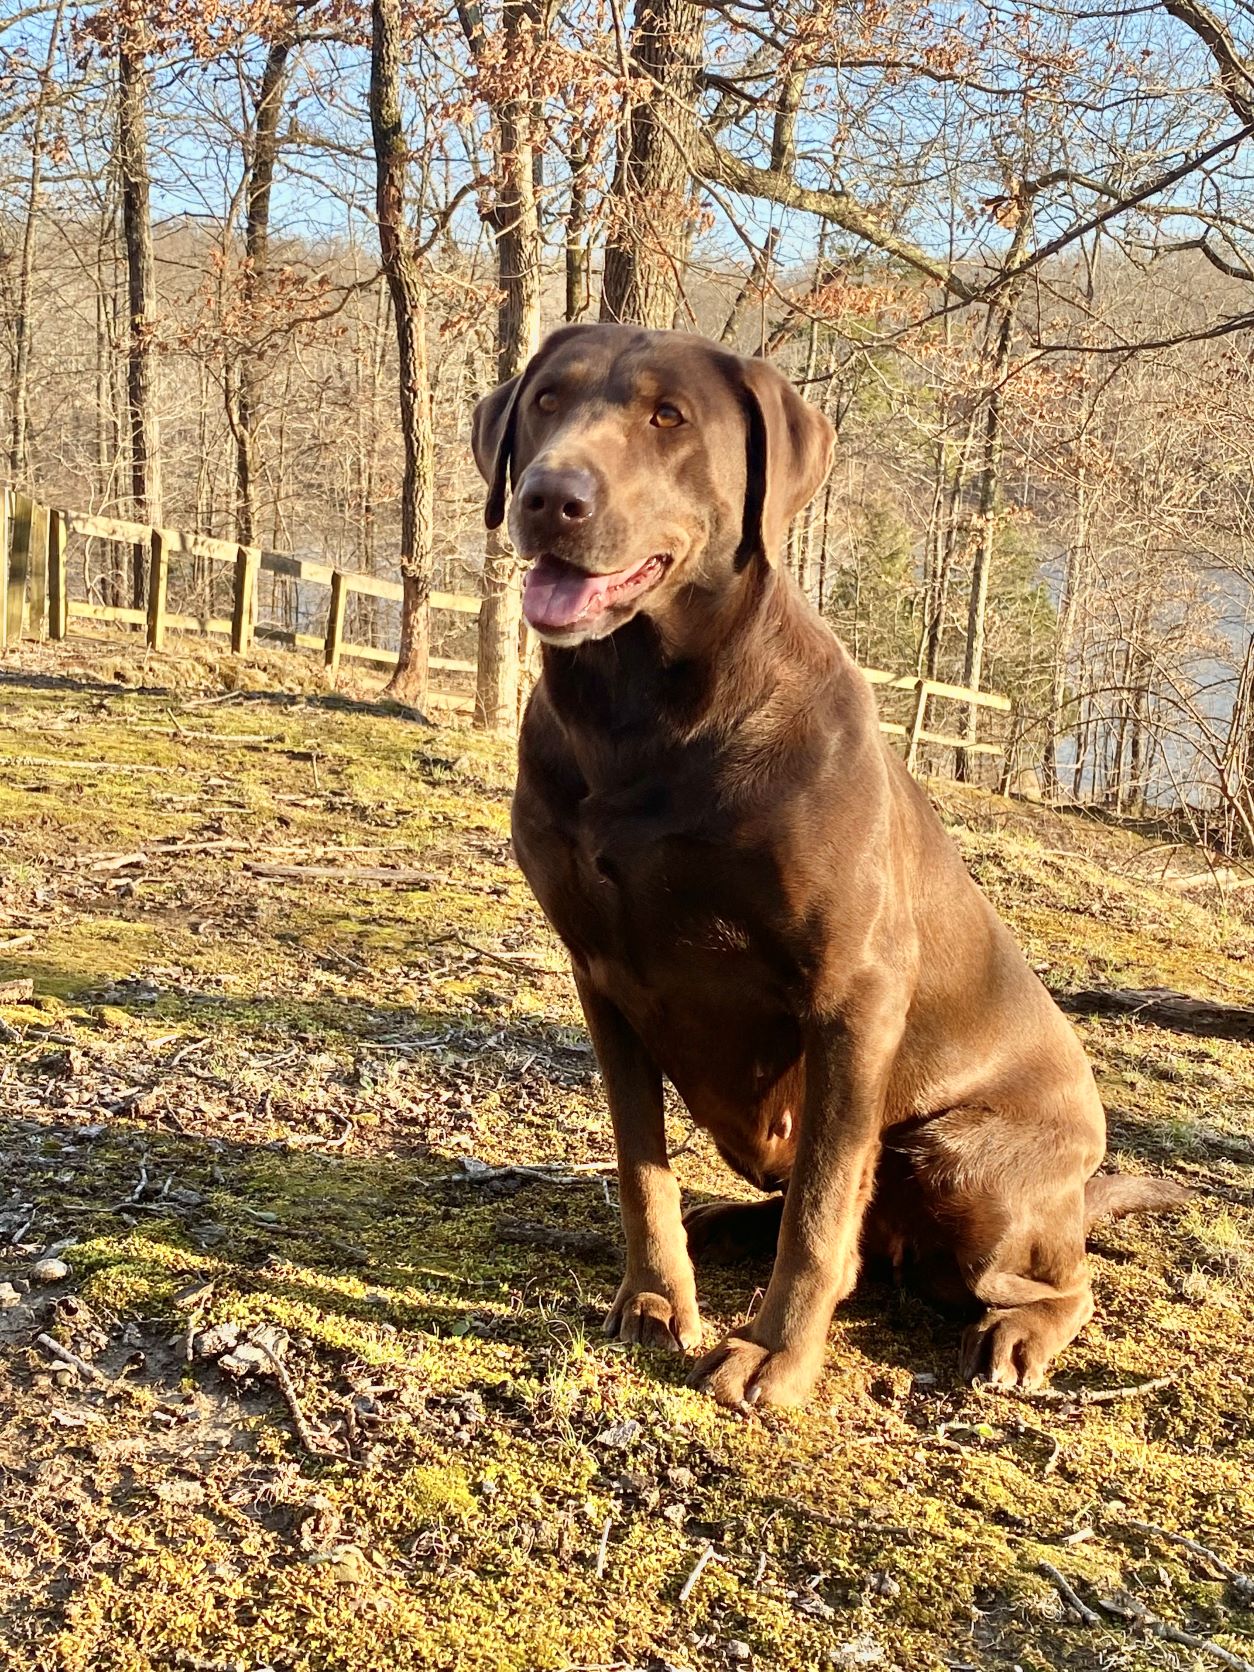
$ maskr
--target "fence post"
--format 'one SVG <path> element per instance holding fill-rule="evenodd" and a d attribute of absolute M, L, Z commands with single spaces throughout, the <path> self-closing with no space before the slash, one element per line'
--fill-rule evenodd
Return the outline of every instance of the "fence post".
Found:
<path fill-rule="evenodd" d="M 9 488 L 0 488 L 0 649 L 8 647 L 7 604 L 11 515 L 11 494 Z"/>
<path fill-rule="evenodd" d="M 13 511 L 10 556 L 5 605 L 7 620 L 7 644 L 15 647 L 22 638 L 25 597 L 28 569 L 33 503 L 27 494 L 14 494 L 13 499 Z"/>
<path fill-rule="evenodd" d="M 234 653 L 243 654 L 252 646 L 254 627 L 254 598 L 260 555 L 259 548 L 240 545 L 235 562 L 233 593 L 231 637 L 231 648 Z"/>
<path fill-rule="evenodd" d="M 337 569 L 332 575 L 331 581 L 330 604 L 325 644 L 325 664 L 329 682 L 334 685 L 337 676 L 340 659 L 348 590 L 346 575 Z"/>
<path fill-rule="evenodd" d="M 924 728 L 929 696 L 928 681 L 920 676 L 916 683 L 915 702 L 909 731 L 906 758 L 907 769 L 913 773 L 915 769 L 921 733 Z"/>
<path fill-rule="evenodd" d="M 42 640 L 46 635 L 48 580 L 49 510 L 41 504 L 32 504 L 28 564 L 28 631 L 31 638 Z"/>
<path fill-rule="evenodd" d="M 66 550 L 67 542 L 67 520 L 64 512 L 54 510 L 49 512 L 47 565 L 48 569 L 48 635 L 53 640 L 60 641 L 66 637 L 68 620 L 68 596 Z"/>
<path fill-rule="evenodd" d="M 151 534 L 148 597 L 147 602 L 147 643 L 149 648 L 158 650 L 163 649 L 165 634 L 166 600 L 169 564 L 169 540 L 167 532 L 161 528 L 153 528 Z"/>

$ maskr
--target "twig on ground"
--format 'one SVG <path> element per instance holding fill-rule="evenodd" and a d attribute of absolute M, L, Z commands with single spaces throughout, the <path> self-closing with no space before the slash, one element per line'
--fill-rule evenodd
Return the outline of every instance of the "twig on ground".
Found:
<path fill-rule="evenodd" d="M 245 862 L 245 872 L 266 880 L 287 881 L 330 880 L 349 884 L 388 886 L 425 891 L 447 889 L 476 893 L 489 893 L 496 886 L 404 868 L 316 865 L 283 865 L 258 862 Z"/>
<path fill-rule="evenodd" d="M 678 1599 L 679 1604 L 685 1604 L 689 1599 L 705 1568 L 714 1557 L 714 1546 L 712 1542 L 707 1542 L 704 1546 L 685 1582 L 679 1594 Z"/>
<path fill-rule="evenodd" d="M 458 932 L 452 932 L 433 938 L 429 945 L 436 945 L 452 942 L 472 953 L 511 972 L 530 976 L 549 973 L 543 966 L 524 959 L 503 955 L 474 943 Z"/>
<path fill-rule="evenodd" d="M 104 1384 L 110 1379 L 95 1366 L 80 1357 L 45 1333 L 41 1333 L 36 1336 L 36 1341 L 50 1355 L 76 1371 L 82 1379 Z"/>
<path fill-rule="evenodd" d="M 1121 1399 L 1144 1396 L 1172 1385 L 1176 1378 L 1168 1376 L 1153 1379 L 1143 1383 L 1105 1389 L 1064 1390 L 1051 1388 L 1047 1389 L 1029 1390 L 986 1383 L 974 1383 L 974 1390 L 981 1396 L 1007 1396 L 1030 1403 L 1044 1402 L 1082 1407 L 1115 1402 Z"/>
<path fill-rule="evenodd" d="M 165 775 L 172 775 L 185 769 L 144 763 L 106 761 L 60 757 L 44 757 L 32 755 L 6 756 L 0 764 L 9 767 L 38 767 L 107 772 L 128 772 Z"/>
<path fill-rule="evenodd" d="M 1211 1639 L 1203 1638 L 1163 1620 L 1129 1597 L 1124 1596 L 1119 1599 L 1099 1599 L 1098 1606 L 1104 1612 L 1114 1617 L 1133 1622 L 1161 1640 L 1176 1643 L 1210 1655 L 1237 1672 L 1254 1672 L 1254 1664 L 1228 1650 Z"/>
<path fill-rule="evenodd" d="M 202 1036 L 191 1041 L 179 1048 L 164 1066 L 167 1071 L 176 1068 L 189 1056 L 209 1043 L 209 1036 Z"/>
<path fill-rule="evenodd" d="M 249 1342 L 260 1350 L 269 1362 L 280 1390 L 291 1415 L 300 1443 L 309 1454 L 316 1456 L 336 1455 L 335 1449 L 315 1434 L 302 1408 L 295 1386 L 285 1365 L 266 1339 L 263 1326 L 259 1326 L 248 1337 Z"/>
<path fill-rule="evenodd" d="M 504 1243 L 543 1248 L 595 1257 L 609 1257 L 617 1254 L 617 1246 L 612 1238 L 602 1233 L 552 1227 L 529 1221 L 507 1219 L 497 1222 L 496 1235 Z"/>
<path fill-rule="evenodd" d="M 1100 1615 L 1085 1603 L 1062 1574 L 1048 1562 L 1043 1560 L 1038 1563 L 1038 1571 L 1054 1585 L 1065 1605 L 1075 1612 L 1084 1624 L 1091 1627 L 1101 1625 Z"/>
<path fill-rule="evenodd" d="M 1189 1537 L 1156 1524 L 1134 1520 L 1127 1520 L 1116 1524 L 1146 1535 L 1156 1537 L 1185 1549 L 1209 1565 L 1221 1577 L 1229 1580 L 1244 1597 L 1254 1597 L 1254 1578 L 1235 1568 L 1213 1550 Z"/>
<path fill-rule="evenodd" d="M 609 1537 L 613 1520 L 607 1517 L 603 1527 L 599 1543 L 595 1566 L 595 1577 L 599 1579 L 603 1578 L 607 1562 Z"/>

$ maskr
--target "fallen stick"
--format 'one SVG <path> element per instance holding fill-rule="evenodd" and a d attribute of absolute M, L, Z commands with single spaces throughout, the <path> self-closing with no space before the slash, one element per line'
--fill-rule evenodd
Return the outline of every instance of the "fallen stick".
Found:
<path fill-rule="evenodd" d="M 1066 1605 L 1076 1613 L 1085 1625 L 1092 1627 L 1101 1625 L 1100 1615 L 1085 1603 L 1061 1573 L 1049 1563 L 1043 1560 L 1038 1562 L 1038 1571 L 1052 1583 Z"/>
<path fill-rule="evenodd" d="M 258 1348 L 269 1361 L 281 1392 L 290 1412 L 299 1440 L 306 1451 L 313 1456 L 335 1455 L 335 1449 L 315 1435 L 303 1411 L 295 1386 L 285 1365 L 264 1337 L 264 1326 L 260 1326 L 248 1336 L 249 1343 Z"/>
<path fill-rule="evenodd" d="M 599 1579 L 603 1578 L 607 1562 L 609 1537 L 612 1524 L 611 1518 L 607 1518 L 602 1529 L 595 1566 L 595 1577 Z"/>
<path fill-rule="evenodd" d="M 148 856 L 144 850 L 129 853 L 102 857 L 90 863 L 88 869 L 93 873 L 109 873 L 138 865 L 147 864 Z"/>
<path fill-rule="evenodd" d="M 553 973 L 539 965 L 522 958 L 508 957 L 478 945 L 457 932 L 434 937 L 429 945 L 437 945 L 451 942 L 461 946 L 469 952 L 510 972 L 533 976 L 537 974 Z"/>
<path fill-rule="evenodd" d="M 1126 1621 L 1131 1621 L 1161 1640 L 1175 1643 L 1210 1655 L 1237 1672 L 1254 1672 L 1254 1664 L 1228 1650 L 1211 1639 L 1203 1638 L 1164 1621 L 1130 1598 L 1119 1601 L 1112 1599 L 1099 1599 L 1098 1606 L 1103 1612 Z"/>
<path fill-rule="evenodd" d="M 1222 1577 L 1228 1580 L 1246 1597 L 1254 1596 L 1254 1578 L 1233 1567 L 1213 1550 L 1189 1537 L 1156 1524 L 1132 1520 L 1117 1524 L 1146 1535 L 1157 1537 L 1188 1551 L 1207 1563 Z"/>
<path fill-rule="evenodd" d="M 497 1238 L 503 1243 L 543 1248 L 600 1258 L 616 1255 L 617 1247 L 613 1239 L 604 1234 L 590 1231 L 569 1230 L 526 1221 L 506 1219 L 498 1222 L 496 1229 Z"/>
<path fill-rule="evenodd" d="M 700 1553 L 679 1594 L 678 1601 L 681 1605 L 686 1603 L 690 1597 L 705 1568 L 714 1557 L 714 1546 L 712 1542 L 707 1542 Z"/>
<path fill-rule="evenodd" d="M 489 885 L 409 869 L 360 866 L 300 865 L 281 865 L 258 862 L 246 862 L 244 870 L 262 879 L 287 881 L 328 880 L 346 883 L 396 887 L 424 891 L 443 888 L 479 893 L 491 892 Z"/>
<path fill-rule="evenodd" d="M 45 1333 L 41 1333 L 36 1336 L 36 1341 L 53 1357 L 76 1371 L 83 1379 L 103 1384 L 108 1382 L 108 1378 L 96 1367 L 80 1357 Z"/>
<path fill-rule="evenodd" d="M 119 762 L 26 755 L 0 757 L 0 768 L 7 766 L 58 768 L 91 771 L 113 771 L 169 775 L 184 773 L 185 769 L 142 763 Z"/>
<path fill-rule="evenodd" d="M 1081 1407 L 1115 1402 L 1121 1399 L 1144 1396 L 1172 1385 L 1174 1378 L 1169 1376 L 1152 1379 L 1143 1383 L 1113 1388 L 1072 1390 L 1048 1389 L 1029 1390 L 986 1383 L 974 1383 L 975 1390 L 982 1396 L 1006 1396 L 1030 1403 L 1042 1402 L 1072 1405 Z"/>

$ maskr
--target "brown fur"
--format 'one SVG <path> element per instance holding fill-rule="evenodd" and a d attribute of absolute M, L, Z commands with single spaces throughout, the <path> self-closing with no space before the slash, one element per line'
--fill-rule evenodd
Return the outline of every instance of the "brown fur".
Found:
<path fill-rule="evenodd" d="M 1183 1192 L 1158 1182 L 1094 1175 L 1105 1150 L 1103 1109 L 1078 1039 L 967 872 L 923 793 L 880 737 L 871 687 L 777 561 L 788 522 L 822 482 L 831 450 L 831 427 L 773 369 L 680 334 L 591 325 L 557 332 L 523 374 L 479 404 L 474 451 L 489 485 L 488 522 L 500 523 L 512 478 L 511 538 L 550 577 L 628 576 L 624 601 L 545 631 L 544 670 L 524 723 L 513 825 L 517 856 L 547 916 L 565 943 L 604 1079 L 617 1143 L 627 1263 L 606 1327 L 625 1340 L 695 1349 L 700 1329 L 691 1253 L 777 1247 L 771 1279 L 758 1314 L 697 1364 L 694 1379 L 727 1404 L 801 1401 L 816 1379 L 833 1307 L 853 1289 L 862 1255 L 882 1258 L 979 1314 L 964 1338 L 964 1371 L 1032 1386 L 1092 1313 L 1084 1234 L 1096 1216 L 1175 1205 Z M 685 1226 L 663 1131 L 662 1076 L 668 1077 L 733 1170 L 783 1201 L 696 1209 Z"/>

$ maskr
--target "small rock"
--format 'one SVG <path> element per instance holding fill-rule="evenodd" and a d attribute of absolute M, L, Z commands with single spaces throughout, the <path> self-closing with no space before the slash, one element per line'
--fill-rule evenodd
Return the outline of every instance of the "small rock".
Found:
<path fill-rule="evenodd" d="M 833 1649 L 831 1658 L 834 1664 L 843 1668 L 852 1668 L 879 1664 L 885 1659 L 885 1652 L 881 1644 L 867 1632 Z"/>
<path fill-rule="evenodd" d="M 835 1618 L 835 1609 L 817 1596 L 810 1593 L 798 1598 L 795 1605 L 797 1612 L 825 1621 L 829 1621 Z"/>
<path fill-rule="evenodd" d="M 625 1419 L 606 1428 L 596 1435 L 593 1443 L 608 1449 L 626 1449 L 640 1436 L 642 1424 L 634 1419 Z"/>
<path fill-rule="evenodd" d="M 199 1358 L 210 1359 L 218 1358 L 236 1347 L 239 1341 L 241 1332 L 238 1325 L 231 1323 L 226 1323 L 213 1326 L 195 1336 L 193 1346 L 194 1355 Z"/>
<path fill-rule="evenodd" d="M 31 1276 L 34 1282 L 41 1284 L 51 1284 L 61 1282 L 70 1275 L 70 1267 L 66 1262 L 58 1258 L 42 1258 L 31 1266 Z"/>
<path fill-rule="evenodd" d="M 662 1517 L 675 1526 L 681 1526 L 686 1522 L 688 1513 L 684 1505 L 677 1503 L 667 1506 L 662 1512 Z"/>
<path fill-rule="evenodd" d="M 749 1644 L 743 1640 L 733 1639 L 727 1645 L 727 1651 L 728 1659 L 734 1663 L 747 1663 L 751 1658 L 751 1649 Z"/>
<path fill-rule="evenodd" d="M 366 1557 L 358 1545 L 352 1544 L 335 1545 L 329 1551 L 312 1553 L 307 1559 L 308 1565 L 322 1568 L 336 1582 L 347 1584 L 359 1583 L 370 1577 L 370 1568 Z"/>
<path fill-rule="evenodd" d="M 869 1594 L 891 1599 L 901 1596 L 901 1586 L 898 1580 L 886 1572 L 881 1571 L 870 1574 L 868 1585 Z"/>
<path fill-rule="evenodd" d="M 0 1309 L 7 1309 L 19 1306 L 22 1298 L 20 1293 L 11 1282 L 1 1282 L 0 1287 Z"/>
<path fill-rule="evenodd" d="M 674 1489 L 681 1492 L 691 1490 L 696 1482 L 692 1470 L 682 1466 L 674 1466 L 667 1469 L 665 1476 L 667 1483 Z"/>

